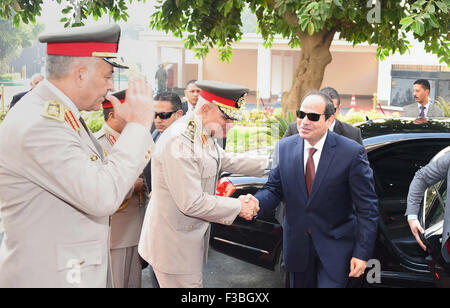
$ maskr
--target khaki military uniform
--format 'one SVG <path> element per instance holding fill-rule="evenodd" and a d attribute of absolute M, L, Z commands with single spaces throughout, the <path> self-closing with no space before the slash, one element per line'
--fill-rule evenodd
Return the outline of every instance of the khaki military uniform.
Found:
<path fill-rule="evenodd" d="M 139 245 L 139 253 L 154 269 L 161 287 L 184 287 L 201 286 L 201 275 L 202 267 L 207 258 L 210 229 L 210 222 L 230 225 L 239 213 L 241 209 L 241 202 L 236 199 L 215 196 L 216 185 L 220 172 L 225 171 L 257 176 L 261 176 L 267 165 L 267 157 L 252 157 L 227 153 L 218 147 L 215 141 L 204 130 L 200 119 L 193 113 L 173 123 L 159 139 L 152 161 L 152 197 L 146 212 Z M 160 274 L 177 277 L 174 279 L 167 279 Z"/>
<path fill-rule="evenodd" d="M 8 114 L 0 127 L 0 210 L 5 233 L 0 252 L 0 287 L 106 287 L 109 273 L 109 218 L 118 208 L 150 158 L 147 153 L 154 145 L 145 126 L 133 123 L 127 124 L 120 138 L 106 160 L 103 151 L 91 133 L 86 131 L 78 119 L 79 112 L 70 99 L 45 79 L 17 105 Z"/>
<path fill-rule="evenodd" d="M 113 286 L 117 288 L 141 288 L 141 273 L 142 267 L 139 255 L 137 249 L 145 211 L 146 203 L 149 200 L 141 193 L 133 193 L 133 188 L 131 188 L 118 212 L 111 217 L 111 235 L 110 239 L 111 259 Z M 107 153 L 112 152 L 114 145 L 121 135 L 115 131 L 105 123 L 101 130 L 94 135 Z"/>

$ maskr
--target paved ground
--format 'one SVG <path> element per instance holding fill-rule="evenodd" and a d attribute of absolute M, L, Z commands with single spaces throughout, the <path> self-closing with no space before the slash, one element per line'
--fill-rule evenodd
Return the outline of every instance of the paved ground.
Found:
<path fill-rule="evenodd" d="M 221 253 L 213 249 L 210 248 L 208 262 L 205 267 L 203 272 L 204 278 L 204 288 L 281 288 L 283 285 L 275 272 L 234 258 Z M 142 288 L 150 288 L 152 287 L 149 275 L 148 268 L 142 271 Z M 3 237 L 3 231 L 0 217 L 0 247 Z"/>
<path fill-rule="evenodd" d="M 203 283 L 205 288 L 282 288 L 283 284 L 278 277 L 277 273 L 226 255 L 211 248 L 209 251 L 209 255 L 208 262 L 204 268 L 203 275 Z M 142 283 L 143 288 L 151 288 L 148 269 L 144 269 Z"/>

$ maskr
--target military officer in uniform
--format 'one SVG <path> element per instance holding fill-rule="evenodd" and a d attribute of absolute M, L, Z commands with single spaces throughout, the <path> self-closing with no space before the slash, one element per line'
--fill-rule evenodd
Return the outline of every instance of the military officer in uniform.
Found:
<path fill-rule="evenodd" d="M 112 75 L 114 66 L 122 66 L 115 61 L 120 35 L 120 27 L 116 25 L 80 27 L 40 36 L 39 41 L 47 43 L 47 79 L 42 81 L 9 112 L 0 128 L 0 209 L 5 232 L 0 252 L 0 287 L 105 287 L 111 285 L 109 253 L 109 216 L 116 212 L 133 184 L 149 160 L 154 144 L 148 132 L 153 119 L 153 106 L 151 88 L 141 79 L 130 81 L 126 96 L 126 101 L 123 105 L 115 98 L 106 94 L 113 89 Z M 80 111 L 99 110 L 106 96 L 113 104 L 115 113 L 127 123 L 113 150 L 105 157 L 103 150 L 80 116 Z"/>
<path fill-rule="evenodd" d="M 119 209 L 111 218 L 111 236 L 110 241 L 111 261 L 113 284 L 114 288 L 141 288 L 141 278 L 142 264 L 137 249 L 143 219 L 148 198 L 145 193 L 145 184 L 141 174 L 136 180 Z M 117 142 L 127 122 L 115 115 L 110 101 L 106 100 L 103 103 L 103 113 L 106 122 L 101 129 L 95 135 L 100 144 L 103 148 L 106 156 L 112 152 L 114 144 Z M 123 103 L 125 99 L 125 90 L 111 94 L 116 97 Z"/>
<path fill-rule="evenodd" d="M 210 228 L 210 222 L 230 225 L 238 215 L 250 220 L 258 209 L 257 204 L 246 204 L 243 198 L 238 199 L 215 196 L 216 183 L 221 172 L 226 171 L 257 176 L 261 176 L 268 164 L 267 158 L 227 153 L 219 147 L 213 138 L 224 138 L 235 120 L 241 118 L 241 109 L 248 90 L 239 86 L 224 83 L 208 81 L 197 81 L 197 86 L 202 89 L 195 111 L 172 124 L 160 138 L 152 158 L 152 196 L 145 215 L 139 246 L 139 254 L 151 264 L 161 287 L 202 287 L 202 267 L 207 258 Z"/>

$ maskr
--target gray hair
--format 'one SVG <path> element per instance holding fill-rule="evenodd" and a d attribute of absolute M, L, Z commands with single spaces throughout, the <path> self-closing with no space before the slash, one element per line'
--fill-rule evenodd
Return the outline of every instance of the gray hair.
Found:
<path fill-rule="evenodd" d="M 73 57 L 58 55 L 47 55 L 46 64 L 46 74 L 48 79 L 60 80 L 65 77 L 70 73 L 74 66 L 80 63 L 86 64 L 89 70 L 95 65 L 94 60 L 96 58 L 86 57 Z"/>

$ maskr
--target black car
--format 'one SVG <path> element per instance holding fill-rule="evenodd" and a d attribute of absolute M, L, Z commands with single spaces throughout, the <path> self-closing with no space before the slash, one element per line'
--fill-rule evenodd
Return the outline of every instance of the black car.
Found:
<path fill-rule="evenodd" d="M 376 193 L 379 199 L 379 210 L 380 216 L 378 232 L 373 258 L 379 261 L 381 272 L 381 282 L 370 286 L 396 286 L 417 287 L 450 286 L 450 265 L 444 261 L 441 255 L 439 233 L 442 238 L 443 209 L 446 196 L 446 183 L 439 183 L 428 190 L 424 201 L 425 205 L 421 219 L 426 228 L 425 239 L 429 245 L 429 251 L 425 252 L 420 248 L 412 234 L 404 214 L 409 186 L 417 170 L 426 165 L 441 151 L 450 151 L 450 119 L 434 119 L 422 124 L 416 124 L 410 119 L 397 118 L 368 121 L 358 125 L 361 129 L 363 140 L 374 176 Z M 213 224 L 210 240 L 211 245 L 218 250 L 261 266 L 278 271 L 282 280 L 285 275 L 282 266 L 283 262 L 282 245 L 282 229 L 279 209 L 284 207 L 279 206 L 276 211 L 263 217 L 258 217 L 251 222 L 238 217 L 231 226 Z M 217 195 L 235 197 L 244 194 L 254 194 L 266 183 L 270 170 L 266 170 L 264 177 L 249 177 L 233 174 L 223 174 L 218 183 Z M 367 279 L 360 279 L 360 283 L 367 285 Z"/>

